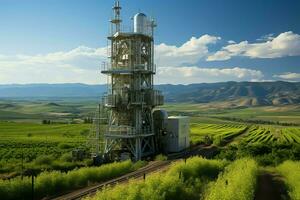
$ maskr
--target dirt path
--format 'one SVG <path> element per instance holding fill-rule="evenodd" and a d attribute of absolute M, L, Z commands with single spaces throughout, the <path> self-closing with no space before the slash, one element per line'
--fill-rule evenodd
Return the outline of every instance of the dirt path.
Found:
<path fill-rule="evenodd" d="M 283 179 L 280 175 L 273 172 L 266 171 L 262 170 L 258 176 L 257 188 L 254 200 L 289 200 L 287 192 L 284 184 Z"/>

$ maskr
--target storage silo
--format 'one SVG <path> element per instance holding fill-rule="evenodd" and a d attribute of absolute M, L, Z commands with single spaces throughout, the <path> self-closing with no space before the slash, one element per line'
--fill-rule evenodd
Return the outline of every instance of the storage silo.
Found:
<path fill-rule="evenodd" d="M 147 16 L 143 13 L 137 13 L 134 17 L 134 33 L 147 34 L 148 34 L 148 21 Z"/>

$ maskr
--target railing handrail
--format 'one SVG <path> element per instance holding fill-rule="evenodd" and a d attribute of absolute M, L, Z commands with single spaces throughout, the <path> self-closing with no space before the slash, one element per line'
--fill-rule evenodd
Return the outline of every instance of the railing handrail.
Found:
<path fill-rule="evenodd" d="M 116 69 L 117 70 L 129 70 L 131 71 L 140 70 L 142 69 L 146 71 L 150 71 L 155 73 L 156 71 L 156 65 L 154 64 L 148 68 L 146 64 L 135 64 L 132 68 L 132 66 L 126 64 L 122 65 L 118 64 L 117 66 L 115 65 L 110 64 L 112 63 L 106 62 L 102 62 L 101 67 L 101 71 L 107 71 Z M 143 66 L 142 68 L 140 67 Z"/>

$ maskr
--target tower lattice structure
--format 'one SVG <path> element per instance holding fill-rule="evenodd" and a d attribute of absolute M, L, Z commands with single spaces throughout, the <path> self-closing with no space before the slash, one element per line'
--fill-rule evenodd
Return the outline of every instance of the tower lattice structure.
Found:
<path fill-rule="evenodd" d="M 108 90 L 103 102 L 104 106 L 108 113 L 108 123 L 103 135 L 104 145 L 103 153 L 111 159 L 126 153 L 131 155 L 134 160 L 138 160 L 144 157 L 155 153 L 157 147 L 157 143 L 154 131 L 152 111 L 154 107 L 158 106 L 163 104 L 163 96 L 160 91 L 154 89 L 153 77 L 156 72 L 156 67 L 154 63 L 154 49 L 153 28 L 156 26 L 153 20 L 148 24 L 149 28 L 149 33 L 122 32 L 120 28 L 121 19 L 120 14 L 121 7 L 120 7 L 118 0 L 113 8 L 114 12 L 114 19 L 111 20 L 112 26 L 112 32 L 108 38 L 110 42 L 110 50 L 109 54 L 110 63 L 105 65 L 101 73 L 108 75 Z"/>

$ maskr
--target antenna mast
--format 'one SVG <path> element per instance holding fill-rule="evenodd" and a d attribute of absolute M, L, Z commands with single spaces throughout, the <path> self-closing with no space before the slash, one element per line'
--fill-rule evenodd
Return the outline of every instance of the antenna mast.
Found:
<path fill-rule="evenodd" d="M 112 35 L 113 34 L 117 32 L 120 32 L 120 25 L 122 21 L 120 16 L 120 12 L 121 8 L 120 4 L 118 0 L 116 0 L 114 6 L 112 7 L 114 14 L 114 18 L 110 20 L 111 23 L 115 25 L 115 31 L 112 31 Z"/>

